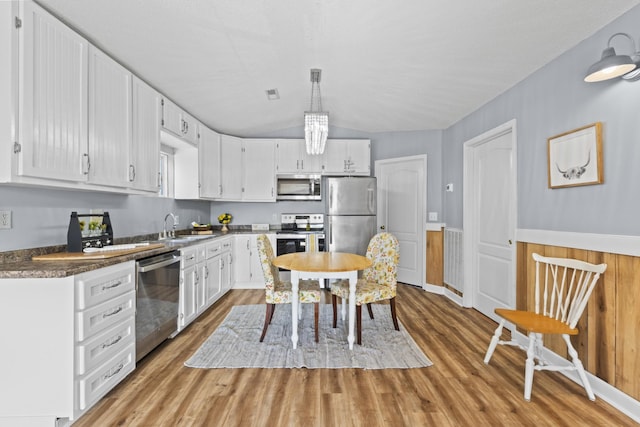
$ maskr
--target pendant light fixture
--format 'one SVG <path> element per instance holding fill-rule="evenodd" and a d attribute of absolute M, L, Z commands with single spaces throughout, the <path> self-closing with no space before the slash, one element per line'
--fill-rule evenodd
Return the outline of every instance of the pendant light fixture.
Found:
<path fill-rule="evenodd" d="M 310 110 L 304 112 L 305 126 L 305 134 L 306 150 L 308 154 L 315 155 L 323 154 L 325 147 L 328 134 L 328 112 L 323 112 L 320 89 L 321 69 L 311 69 L 310 78 L 312 84 Z"/>
<path fill-rule="evenodd" d="M 631 56 L 627 55 L 620 55 L 616 54 L 615 49 L 610 46 L 613 38 L 617 36 L 623 36 L 630 40 L 632 47 L 632 54 L 636 59 L 640 58 L 640 52 L 636 52 L 636 47 L 633 39 L 626 33 L 615 33 L 609 38 L 607 47 L 602 53 L 601 59 L 590 67 L 584 80 L 586 82 L 598 82 L 607 80 L 622 76 L 623 79 L 633 81 L 637 80 L 640 76 L 640 62 L 633 60 Z"/>

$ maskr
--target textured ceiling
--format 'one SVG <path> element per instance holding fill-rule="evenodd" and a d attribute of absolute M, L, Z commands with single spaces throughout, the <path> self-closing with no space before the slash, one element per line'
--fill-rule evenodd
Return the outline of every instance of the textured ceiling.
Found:
<path fill-rule="evenodd" d="M 251 136 L 302 125 L 303 111 L 309 108 L 311 88 L 309 69 L 322 68 L 321 92 L 324 110 L 330 111 L 330 125 L 369 132 L 438 129 L 447 128 L 581 41 L 637 4 L 640 0 L 335 0 L 39 0 L 39 2 L 208 126 L 227 134 Z M 281 99 L 268 102 L 265 90 L 277 87 Z"/>

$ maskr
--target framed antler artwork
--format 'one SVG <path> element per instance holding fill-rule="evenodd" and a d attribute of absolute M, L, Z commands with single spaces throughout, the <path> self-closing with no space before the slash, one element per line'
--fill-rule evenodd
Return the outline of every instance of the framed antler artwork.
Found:
<path fill-rule="evenodd" d="M 566 187 L 599 184 L 603 183 L 602 150 L 602 122 L 597 122 L 559 135 L 548 138 L 548 185 L 551 189 Z"/>

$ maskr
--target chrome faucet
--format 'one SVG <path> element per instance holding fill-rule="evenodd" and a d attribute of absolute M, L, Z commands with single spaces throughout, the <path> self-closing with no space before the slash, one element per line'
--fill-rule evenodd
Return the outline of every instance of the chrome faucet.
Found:
<path fill-rule="evenodd" d="M 174 238 L 175 236 L 176 222 L 176 218 L 174 214 L 170 212 L 165 216 L 163 226 L 163 237 L 161 238 L 169 238 L 167 237 Z M 173 219 L 172 230 L 169 235 L 167 235 L 166 224 L 166 219 L 170 217 Z"/>

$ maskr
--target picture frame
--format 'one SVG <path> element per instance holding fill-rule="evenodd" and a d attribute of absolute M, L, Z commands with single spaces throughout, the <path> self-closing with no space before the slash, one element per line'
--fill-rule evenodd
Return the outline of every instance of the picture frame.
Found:
<path fill-rule="evenodd" d="M 548 138 L 547 142 L 548 160 L 548 187 L 552 189 L 568 187 L 599 184 L 603 184 L 602 149 L 602 122 L 598 122 L 582 127 Z"/>

